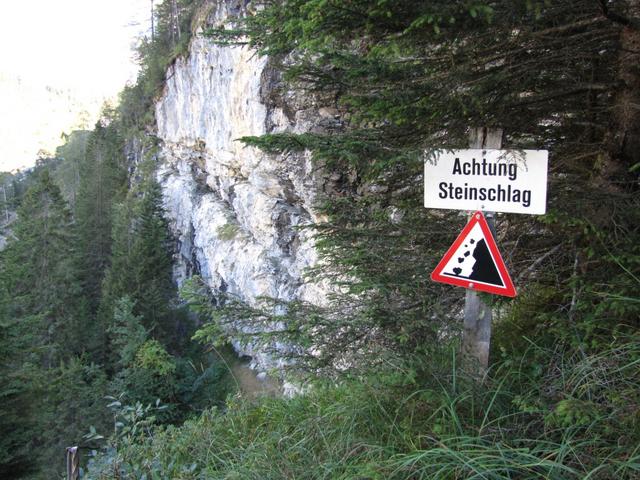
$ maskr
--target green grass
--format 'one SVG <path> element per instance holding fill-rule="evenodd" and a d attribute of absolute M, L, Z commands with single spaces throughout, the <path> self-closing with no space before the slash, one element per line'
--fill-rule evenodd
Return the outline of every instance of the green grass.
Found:
<path fill-rule="evenodd" d="M 440 361 L 432 365 L 422 365 L 417 371 L 401 368 L 364 377 L 346 379 L 337 384 L 317 385 L 306 394 L 291 399 L 263 398 L 251 403 L 236 397 L 229 401 L 226 411 L 211 410 L 181 426 L 171 426 L 148 432 L 119 449 L 115 470 L 113 453 L 102 457 L 103 474 L 95 467 L 88 478 L 115 478 L 116 469 L 126 478 L 171 479 L 470 479 L 552 479 L 563 480 L 640 478 L 640 459 L 638 409 L 640 382 L 638 371 L 639 343 L 630 341 L 595 356 L 563 358 L 563 375 L 556 378 L 553 371 L 537 380 L 504 364 L 493 371 L 490 379 L 482 386 L 450 367 L 443 368 Z M 550 397 L 543 389 L 557 389 Z M 583 411 L 586 402 L 591 406 L 588 414 Z M 624 395 L 624 403 L 616 395 Z"/>

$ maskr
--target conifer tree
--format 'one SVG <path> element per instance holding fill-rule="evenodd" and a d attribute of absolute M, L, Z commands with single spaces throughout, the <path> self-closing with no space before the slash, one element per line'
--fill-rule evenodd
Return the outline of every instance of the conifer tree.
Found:
<path fill-rule="evenodd" d="M 101 286 L 110 257 L 113 209 L 114 203 L 118 201 L 124 189 L 126 172 L 124 165 L 123 141 L 118 131 L 117 125 L 113 120 L 113 112 L 105 110 L 103 116 L 89 136 L 85 155 L 80 165 L 80 178 L 76 211 L 79 235 L 79 251 L 82 268 L 83 289 L 94 313 L 98 306 Z"/>
<path fill-rule="evenodd" d="M 28 461 L 29 457 L 28 444 L 32 429 L 30 391 L 29 379 L 25 377 L 25 370 L 20 363 L 27 345 L 25 341 L 28 337 L 15 318 L 8 314 L 11 310 L 10 302 L 11 296 L 4 280 L 4 275 L 0 275 L 0 432 L 4 432 L 0 437 L 0 478 L 18 478 L 28 470 L 29 465 Z"/>
<path fill-rule="evenodd" d="M 165 404 L 174 400 L 176 378 L 174 376 L 176 368 L 172 358 L 158 341 L 149 339 L 149 334 L 142 324 L 142 317 L 133 313 L 134 303 L 127 295 L 115 301 L 112 324 L 108 327 L 112 348 L 117 357 L 115 361 L 118 371 L 113 377 L 109 387 L 114 394 L 124 394 L 127 402 L 141 402 L 148 405 L 159 399 Z"/>
<path fill-rule="evenodd" d="M 63 196 L 66 200 L 73 215 L 76 213 L 76 201 L 78 194 L 79 185 L 81 181 L 81 166 L 85 157 L 87 147 L 87 143 L 91 132 L 84 130 L 77 130 L 63 136 L 65 143 L 56 149 L 55 157 L 60 160 L 60 165 L 55 169 L 54 174 L 55 179 L 61 190 Z"/>
<path fill-rule="evenodd" d="M 170 336 L 168 320 L 170 309 L 170 303 L 175 295 L 176 290 L 172 280 L 172 247 L 167 222 L 162 204 L 162 193 L 160 185 L 153 179 L 145 185 L 140 206 L 139 221 L 139 234 L 136 245 L 137 254 L 140 259 L 137 300 L 139 304 L 138 308 L 149 328 L 159 328 L 166 339 Z"/>
<path fill-rule="evenodd" d="M 77 256 L 77 237 L 71 216 L 63 199 L 48 170 L 44 169 L 24 196 L 13 230 L 15 238 L 2 253 L 3 261 L 3 277 L 7 289 L 11 292 L 10 315 L 24 323 L 30 323 L 30 336 L 39 360 L 45 367 L 55 365 L 59 360 L 84 351 L 84 338 L 87 327 L 82 308 L 82 291 L 78 279 Z"/>
<path fill-rule="evenodd" d="M 125 201 L 115 207 L 112 237 L 113 241 L 110 265 L 103 283 L 102 298 L 98 315 L 103 329 L 107 329 L 112 323 L 116 306 L 122 297 L 128 296 L 134 304 L 133 311 L 135 315 L 141 316 L 143 326 L 152 336 L 168 342 L 174 340 L 171 334 L 171 302 L 176 293 L 171 274 L 172 262 L 170 237 L 161 201 L 161 189 L 155 180 L 146 180 L 139 187 L 139 192 L 131 192 Z M 108 364 L 113 366 L 117 360 L 112 354 Z"/>
<path fill-rule="evenodd" d="M 82 410 L 89 404 L 93 406 L 104 391 L 99 385 L 105 383 L 98 367 L 87 367 L 91 372 L 84 380 L 85 360 L 79 359 L 97 333 L 85 307 L 82 292 L 76 254 L 77 236 L 69 211 L 47 168 L 42 166 L 31 186 L 24 195 L 13 230 L 15 237 L 0 254 L 1 324 L 0 353 L 8 362 L 2 365 L 5 401 L 0 407 L 1 418 L 18 427 L 6 435 L 4 448 L 8 452 L 2 462 L 5 468 L 11 468 L 21 450 L 30 449 L 26 465 L 28 469 L 37 469 L 49 463 L 61 465 L 60 453 L 56 446 L 70 439 L 60 432 L 76 432 L 75 439 L 79 440 L 79 431 L 89 426 L 82 423 L 94 413 Z M 86 390 L 77 397 L 70 396 L 69 392 L 79 387 L 84 381 Z"/>

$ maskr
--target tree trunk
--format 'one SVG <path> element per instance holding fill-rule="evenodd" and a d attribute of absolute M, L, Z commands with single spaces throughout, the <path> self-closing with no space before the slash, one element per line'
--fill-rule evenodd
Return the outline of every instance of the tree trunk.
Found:
<path fill-rule="evenodd" d="M 609 183 L 609 187 L 627 178 L 629 168 L 640 163 L 640 31 L 637 27 L 636 22 L 640 17 L 640 0 L 629 0 L 626 18 L 632 20 L 631 24 L 622 27 L 620 35 L 618 63 L 618 79 L 619 87 L 613 101 L 610 129 L 606 139 L 606 147 L 608 155 L 608 160 L 603 167 L 602 177 Z"/>
<path fill-rule="evenodd" d="M 173 13 L 172 13 L 174 24 L 175 31 L 177 36 L 177 39 L 179 42 L 181 35 L 178 6 L 177 4 L 177 0 L 173 0 L 172 3 L 172 7 Z"/>
<path fill-rule="evenodd" d="M 5 216 L 5 223 L 8 224 L 10 219 L 9 216 L 8 208 L 8 204 L 6 192 L 6 187 L 7 186 L 3 185 L 4 204 Z"/>
<path fill-rule="evenodd" d="M 153 0 L 151 0 L 150 4 L 151 8 L 151 14 L 150 18 L 151 24 L 151 40 L 153 41 L 155 38 L 155 32 L 154 21 L 155 23 L 154 16 L 154 9 Z"/>

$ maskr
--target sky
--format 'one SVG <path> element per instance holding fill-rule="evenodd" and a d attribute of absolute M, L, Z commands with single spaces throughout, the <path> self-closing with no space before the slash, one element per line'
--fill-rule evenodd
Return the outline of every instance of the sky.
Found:
<path fill-rule="evenodd" d="M 74 128 L 92 126 L 105 99 L 114 98 L 127 82 L 134 80 L 137 69 L 131 48 L 135 41 L 149 29 L 150 0 L 30 0 L 4 3 L 0 12 L 0 172 L 32 165 L 39 150 L 54 151 L 63 133 L 68 133 Z"/>

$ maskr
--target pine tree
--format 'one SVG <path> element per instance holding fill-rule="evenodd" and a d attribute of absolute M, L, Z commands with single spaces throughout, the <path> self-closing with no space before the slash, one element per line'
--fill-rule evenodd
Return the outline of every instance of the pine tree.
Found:
<path fill-rule="evenodd" d="M 175 287 L 172 280 L 172 258 L 171 241 L 162 205 L 161 189 L 153 179 L 141 183 L 139 192 L 131 192 L 125 201 L 116 206 L 112 234 L 113 243 L 110 264 L 103 283 L 102 299 L 98 316 L 103 329 L 107 328 L 112 322 L 116 304 L 122 297 L 127 296 L 134 302 L 134 314 L 141 316 L 143 326 L 154 338 L 162 340 L 168 344 L 176 340 L 173 334 L 175 326 L 171 325 L 172 302 L 175 296 Z M 115 358 L 109 358 L 109 364 L 114 366 Z"/>
<path fill-rule="evenodd" d="M 133 314 L 134 303 L 128 296 L 124 296 L 115 302 L 113 316 L 113 320 L 108 329 L 112 339 L 111 345 L 118 355 L 117 364 L 119 368 L 126 368 L 133 365 L 136 355 L 139 349 L 148 338 L 148 333 L 142 325 L 142 318 Z"/>
<path fill-rule="evenodd" d="M 21 362 L 27 347 L 27 332 L 20 328 L 19 322 L 9 314 L 11 310 L 11 296 L 4 280 L 4 275 L 0 275 L 0 432 L 4 432 L 0 437 L 0 478 L 18 478 L 24 474 L 30 469 L 28 444 L 32 430 L 32 402 L 29 381 L 25 374 L 26 372 Z"/>
<path fill-rule="evenodd" d="M 113 120 L 114 112 L 104 110 L 102 118 L 96 125 L 89 137 L 85 154 L 80 165 L 80 179 L 78 189 L 76 213 L 79 235 L 79 251 L 83 274 L 82 279 L 84 292 L 94 313 L 99 303 L 101 286 L 110 257 L 113 210 L 114 204 L 119 201 L 125 186 L 126 170 L 124 166 L 124 152 L 123 141 L 118 131 L 117 125 Z"/>
<path fill-rule="evenodd" d="M 156 340 L 149 339 L 149 334 L 142 324 L 142 317 L 134 314 L 134 304 L 129 297 L 125 296 L 117 300 L 114 307 L 114 317 L 109 329 L 112 348 L 117 355 L 116 364 L 119 370 L 114 376 L 109 387 L 112 393 L 120 395 L 124 393 L 127 401 L 131 403 L 140 402 L 144 404 L 152 404 L 159 398 L 165 404 L 174 401 L 176 386 L 176 379 L 174 375 L 176 368 L 173 358 L 168 354 L 163 346 Z"/>
<path fill-rule="evenodd" d="M 139 221 L 139 233 L 136 244 L 136 252 L 141 261 L 139 268 L 138 291 L 137 295 L 138 309 L 150 328 L 160 328 L 160 334 L 167 338 L 171 338 L 171 334 L 168 316 L 170 312 L 170 302 L 174 299 L 176 291 L 172 279 L 172 244 L 162 204 L 162 192 L 159 184 L 155 180 L 148 182 L 145 186 L 140 206 Z"/>
<path fill-rule="evenodd" d="M 43 376 L 43 382 L 35 393 L 39 397 L 38 410 L 33 413 L 38 423 L 30 444 L 36 446 L 32 455 L 39 468 L 37 478 L 44 480 L 61 477 L 65 470 L 65 460 L 64 453 L 66 447 L 81 445 L 85 442 L 83 437 L 92 426 L 100 431 L 108 431 L 111 420 L 106 405 L 105 397 L 108 393 L 107 386 L 107 378 L 102 368 L 89 360 L 86 356 L 68 358 Z"/>
<path fill-rule="evenodd" d="M 90 132 L 85 130 L 77 130 L 63 136 L 65 143 L 56 149 L 55 157 L 60 160 L 59 166 L 55 169 L 54 174 L 55 179 L 61 190 L 63 196 L 66 200 L 73 215 L 75 215 L 76 209 L 76 201 L 78 194 L 79 185 L 81 181 L 81 168 L 86 152 L 88 140 L 90 136 Z"/>
<path fill-rule="evenodd" d="M 77 237 L 71 216 L 63 199 L 49 172 L 45 169 L 39 175 L 35 183 L 25 194 L 13 230 L 15 238 L 2 253 L 3 261 L 3 278 L 12 297 L 10 314 L 24 322 L 32 322 L 31 334 L 43 366 L 53 366 L 60 359 L 67 358 L 84 350 L 85 320 L 82 315 L 82 293 L 76 259 Z"/>
<path fill-rule="evenodd" d="M 82 404 L 89 397 L 71 398 L 68 393 L 83 380 L 69 375 L 68 365 L 80 365 L 78 358 L 87 348 L 87 339 L 95 335 L 95 328 L 86 311 L 79 280 L 80 276 L 76 257 L 77 237 L 69 211 L 47 168 L 42 166 L 31 186 L 24 195 L 13 230 L 15 237 L 0 254 L 1 324 L 0 354 L 8 361 L 2 365 L 5 401 L 0 407 L 1 416 L 10 424 L 17 423 L 20 427 L 7 434 L 4 440 L 8 454 L 3 461 L 4 468 L 12 469 L 21 450 L 30 449 L 27 469 L 35 469 L 55 460 L 60 454 L 54 446 L 67 438 L 56 435 L 56 431 L 77 431 L 87 426 L 82 424 L 85 417 L 79 412 L 61 423 L 61 416 L 72 412 L 72 403 Z M 51 408 L 56 403 L 66 406 L 60 410 Z M 100 376 L 97 367 L 92 367 L 95 375 Z M 96 393 L 101 392 L 96 384 Z"/>

